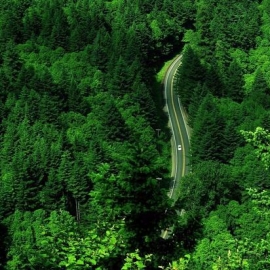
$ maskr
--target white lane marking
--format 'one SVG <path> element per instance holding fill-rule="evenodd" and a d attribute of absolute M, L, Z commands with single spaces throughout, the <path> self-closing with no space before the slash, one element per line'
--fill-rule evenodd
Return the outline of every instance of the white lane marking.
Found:
<path fill-rule="evenodd" d="M 184 123 L 188 138 L 188 139 L 190 143 L 190 137 L 189 130 L 186 123 L 185 118 L 184 114 L 185 115 L 183 112 L 182 107 L 180 103 L 180 99 L 178 96 L 178 103 L 180 108 L 181 114 L 182 114 Z"/>
<path fill-rule="evenodd" d="M 168 86 L 168 80 L 169 74 L 170 74 L 172 70 L 178 62 L 182 57 L 182 55 L 178 56 L 173 63 L 169 68 L 166 74 L 165 81 L 165 86 L 166 98 L 167 108 L 168 106 L 168 89 L 167 84 Z M 177 157 L 176 140 L 174 129 L 173 125 L 172 124 L 171 116 L 168 108 L 168 113 L 171 126 L 173 134 L 175 145 L 175 157 Z M 173 187 L 172 187 L 169 198 L 173 198 L 172 197 L 175 186 L 175 182 L 176 173 L 178 170 L 178 163 L 176 162 L 175 170 L 174 175 Z M 172 87 L 173 85 L 173 79 L 172 81 Z"/>

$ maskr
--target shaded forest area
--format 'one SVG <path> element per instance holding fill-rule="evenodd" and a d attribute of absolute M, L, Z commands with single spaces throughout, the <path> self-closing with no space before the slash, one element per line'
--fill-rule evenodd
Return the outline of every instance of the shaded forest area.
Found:
<path fill-rule="evenodd" d="M 184 240 L 187 253 L 176 264 L 179 269 L 201 270 L 206 269 L 245 269 L 258 270 L 270 268 L 269 216 L 270 188 L 269 162 L 270 96 L 270 64 L 269 44 L 270 1 L 230 1 L 200 0 L 195 2 L 196 12 L 194 28 L 186 31 L 183 39 L 184 45 L 182 66 L 178 69 L 177 91 L 189 116 L 189 124 L 192 128 L 190 165 L 192 172 L 181 180 L 177 205 L 179 209 L 184 209 L 185 213 L 180 220 L 180 228 L 182 223 L 187 224 L 192 236 L 189 241 Z M 179 229 L 178 235 L 179 239 L 183 237 Z"/>
<path fill-rule="evenodd" d="M 120 0 L 107 1 L 97 0 L 0 0 L 0 129 L 1 183 L 0 187 L 1 265 L 2 269 L 159 269 L 259 269 L 270 269 L 269 203 L 270 127 L 270 73 L 269 0 L 247 1 L 186 0 L 182 1 Z M 163 62 L 183 50 L 183 62 L 178 71 L 176 88 L 189 115 L 189 124 L 192 128 L 190 166 L 193 172 L 181 180 L 178 201 L 174 204 L 166 197 L 170 181 L 170 133 L 166 128 L 161 101 L 162 89 L 155 81 L 155 76 Z M 161 230 L 170 226 L 173 231 L 169 239 L 161 239 Z M 157 130 L 162 127 L 160 137 Z"/>
<path fill-rule="evenodd" d="M 56 0 L 0 0 L 0 47 L 1 145 L 0 149 L 1 163 L 0 207 L 1 233 L 1 265 L 5 269 L 120 269 L 134 260 L 141 267 L 149 254 L 155 252 L 150 264 L 156 267 L 167 247 L 167 242 L 160 237 L 161 230 L 169 226 L 176 215 L 171 209 L 165 217 L 165 210 L 172 206 L 166 194 L 170 183 L 170 135 L 165 125 L 159 135 L 155 129 L 161 128 L 162 104 L 158 104 L 163 89 L 156 86 L 154 76 L 164 61 L 177 50 L 185 28 L 190 25 L 194 15 L 192 2 L 174 3 L 150 1 Z"/>

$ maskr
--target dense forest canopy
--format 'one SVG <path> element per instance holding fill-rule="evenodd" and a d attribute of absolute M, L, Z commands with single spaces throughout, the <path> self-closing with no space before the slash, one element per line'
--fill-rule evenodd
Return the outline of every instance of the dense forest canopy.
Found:
<path fill-rule="evenodd" d="M 157 0 L 112 1 L 94 0 L 0 0 L 0 176 L 0 225 L 1 229 L 0 264 L 3 269 L 186 269 L 270 269 L 269 201 L 270 119 L 270 39 L 269 35 L 270 1 L 186 0 L 179 1 Z M 156 82 L 155 76 L 163 63 L 182 51 L 182 63 L 177 73 L 175 87 L 188 114 L 188 122 L 192 129 L 190 165 L 192 173 L 181 179 L 177 202 L 172 202 L 167 195 L 171 180 L 170 133 L 164 113 L 163 86 Z M 168 239 L 161 238 L 161 230 L 170 227 L 172 231 Z"/>

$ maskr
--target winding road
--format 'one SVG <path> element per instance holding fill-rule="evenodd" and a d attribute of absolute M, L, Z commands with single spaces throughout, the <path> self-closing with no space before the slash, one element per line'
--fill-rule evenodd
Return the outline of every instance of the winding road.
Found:
<path fill-rule="evenodd" d="M 167 109 L 171 128 L 173 137 L 172 140 L 172 174 L 173 181 L 168 195 L 175 201 L 177 199 L 177 195 L 176 191 L 180 181 L 181 177 L 188 173 L 188 168 L 189 136 L 189 129 L 186 123 L 186 119 L 185 115 L 184 110 L 181 105 L 179 97 L 175 94 L 174 89 L 175 73 L 176 75 L 177 70 L 181 63 L 182 55 L 176 57 L 168 69 L 165 77 L 164 86 L 164 91 Z M 168 234 L 168 230 L 165 230 L 162 235 L 163 238 L 167 238 Z"/>
<path fill-rule="evenodd" d="M 180 55 L 173 61 L 168 70 L 165 77 L 164 87 L 166 103 L 167 108 L 171 127 L 173 136 L 172 145 L 172 167 L 173 171 L 172 172 L 173 182 L 172 186 L 170 190 L 169 197 L 175 200 L 176 196 L 175 191 L 177 187 L 182 176 L 188 173 L 188 162 L 189 140 L 189 133 L 187 125 L 185 120 L 185 116 L 184 111 L 180 104 L 180 99 L 175 93 L 173 88 L 174 86 L 175 75 L 178 68 L 181 63 L 182 56 Z M 180 148 L 178 148 L 180 144 Z"/>

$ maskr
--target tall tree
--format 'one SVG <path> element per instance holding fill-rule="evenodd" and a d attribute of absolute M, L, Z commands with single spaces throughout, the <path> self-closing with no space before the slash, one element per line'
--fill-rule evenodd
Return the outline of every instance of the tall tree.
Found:
<path fill-rule="evenodd" d="M 181 101 L 184 106 L 184 107 L 188 107 L 192 100 L 192 94 L 198 84 L 201 84 L 205 74 L 204 69 L 201 64 L 199 58 L 190 46 L 187 46 L 183 56 L 182 62 L 180 66 L 177 71 L 177 82 L 176 86 L 177 92 L 181 97 Z"/>
<path fill-rule="evenodd" d="M 225 126 L 225 122 L 223 118 L 220 113 L 219 109 L 214 98 L 210 93 L 204 99 L 200 106 L 198 110 L 197 116 L 194 122 L 193 131 L 191 141 L 191 145 L 192 161 L 194 164 L 204 160 L 215 160 L 223 162 L 226 161 L 222 151 L 224 144 L 223 134 Z"/>
<path fill-rule="evenodd" d="M 230 97 L 232 99 L 237 102 L 241 102 L 243 100 L 244 96 L 244 85 L 243 72 L 241 68 L 237 62 L 235 61 L 237 60 L 233 60 L 230 64 L 229 68 L 228 69 L 226 83 L 226 96 Z"/>
<path fill-rule="evenodd" d="M 264 77 L 264 75 L 261 70 L 258 70 L 256 74 L 252 89 L 249 95 L 251 100 L 259 105 L 262 105 L 265 109 L 269 109 L 270 105 L 270 89 Z"/>

